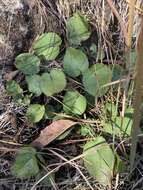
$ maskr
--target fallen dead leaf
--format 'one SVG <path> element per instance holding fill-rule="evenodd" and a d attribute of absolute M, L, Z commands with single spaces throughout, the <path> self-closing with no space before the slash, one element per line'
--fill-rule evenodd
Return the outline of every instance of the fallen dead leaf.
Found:
<path fill-rule="evenodd" d="M 78 123 L 79 122 L 75 122 L 71 120 L 66 120 L 62 119 L 64 120 L 59 120 L 55 121 L 41 131 L 40 136 L 31 143 L 32 146 L 39 148 L 41 148 L 47 145 L 57 138 L 59 136 L 65 132 L 66 130 L 70 128 L 74 125 Z"/>

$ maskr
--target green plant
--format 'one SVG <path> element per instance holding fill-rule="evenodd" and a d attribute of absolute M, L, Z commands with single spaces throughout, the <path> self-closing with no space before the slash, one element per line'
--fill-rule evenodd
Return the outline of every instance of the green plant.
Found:
<path fill-rule="evenodd" d="M 66 78 L 64 72 L 59 69 L 53 69 L 49 72 L 51 73 L 43 73 L 41 77 L 40 86 L 43 93 L 47 96 L 51 96 L 62 91 L 66 86 Z"/>
<path fill-rule="evenodd" d="M 13 96 L 14 97 L 18 95 L 23 93 L 23 91 L 19 84 L 15 81 L 13 80 L 9 81 L 8 81 L 6 85 L 6 89 L 9 95 Z"/>
<path fill-rule="evenodd" d="M 131 136 L 131 132 L 133 120 L 132 121 L 133 113 L 133 108 L 131 107 L 127 109 L 126 110 L 124 117 L 123 119 L 118 113 L 118 110 L 115 105 L 116 104 L 111 103 L 107 103 L 105 106 L 106 111 L 106 115 L 108 115 L 108 118 L 104 117 L 102 121 L 103 129 L 103 131 L 112 135 L 120 136 L 125 137 L 129 137 Z"/>
<path fill-rule="evenodd" d="M 88 70 L 83 74 L 83 84 L 85 88 L 85 89 L 90 95 L 95 96 L 101 96 L 105 94 L 107 92 L 108 88 L 109 87 L 103 86 L 111 82 L 112 76 L 112 71 L 108 66 L 101 64 L 96 64 L 94 65 Z"/>
<path fill-rule="evenodd" d="M 35 148 L 28 146 L 20 148 L 17 152 L 15 161 L 12 166 L 11 169 L 12 174 L 16 177 L 20 179 L 26 179 L 34 177 L 38 180 L 39 179 L 46 173 L 42 168 L 44 166 L 44 162 L 45 162 L 42 156 L 37 152 Z M 51 173 L 51 174 L 42 180 L 42 184 L 43 184 L 47 186 L 51 186 L 55 179 L 55 177 L 54 173 Z"/>
<path fill-rule="evenodd" d="M 26 76 L 26 80 L 28 87 L 29 92 L 30 92 L 36 95 L 36 96 L 40 96 L 42 92 L 41 87 L 41 83 L 40 85 L 41 81 L 41 77 L 40 76 L 35 74 L 35 75 Z"/>
<path fill-rule="evenodd" d="M 33 48 L 35 52 L 35 54 L 39 56 L 43 56 L 46 59 L 50 61 L 50 60 L 54 60 L 59 54 L 60 50 L 60 46 L 62 42 L 62 41 L 59 35 L 55 33 L 50 32 L 48 33 L 42 34 L 33 44 Z"/>
<path fill-rule="evenodd" d="M 33 123 L 36 123 L 40 121 L 43 117 L 45 113 L 45 107 L 42 105 L 36 104 L 32 104 L 28 107 L 27 111 L 26 115 L 27 115 L 28 120 Z"/>
<path fill-rule="evenodd" d="M 91 96 L 94 100 L 100 98 L 106 94 L 110 88 L 110 83 L 116 80 L 120 80 L 124 74 L 122 67 L 117 65 L 111 66 L 100 63 L 103 59 L 104 55 L 102 48 L 97 48 L 95 44 L 90 45 L 90 50 L 97 63 L 91 63 L 85 48 L 82 46 L 82 42 L 88 39 L 91 33 L 88 21 L 80 12 L 74 14 L 67 22 L 67 36 L 68 44 L 66 47 L 64 55 L 60 52 L 60 47 L 62 43 L 62 39 L 58 34 L 51 32 L 42 34 L 32 45 L 33 51 L 32 53 L 24 53 L 17 56 L 15 61 L 15 65 L 18 70 L 23 73 L 25 80 L 21 87 L 15 80 L 8 81 L 6 87 L 7 91 L 13 98 L 14 101 L 18 96 L 18 103 L 26 102 L 27 109 L 26 114 L 28 121 L 32 123 L 38 123 L 39 121 L 48 119 L 53 121 L 57 118 L 62 118 L 65 116 L 55 116 L 56 111 L 57 113 L 55 102 L 51 107 L 52 101 L 57 101 L 61 106 L 59 110 L 69 117 L 79 120 L 87 117 L 89 108 L 88 103 L 87 96 Z M 90 174 L 95 177 L 98 181 L 104 185 L 111 186 L 111 182 L 114 173 L 118 172 L 117 165 L 115 168 L 115 163 L 118 156 L 112 149 L 102 136 L 99 136 L 93 141 L 87 143 L 84 148 L 85 157 L 84 158 L 85 165 Z M 37 153 L 35 149 L 31 149 L 31 157 L 30 154 L 30 148 L 28 149 L 21 149 L 18 153 L 15 163 L 12 168 L 12 173 L 19 178 L 23 178 L 35 176 L 39 171 L 37 160 Z M 107 120 L 102 121 L 104 133 L 108 133 L 112 135 L 121 136 L 130 135 L 131 126 L 126 130 L 124 126 L 121 125 L 122 119 L 119 115 L 115 117 L 111 114 L 112 123 Z M 48 64 L 55 59 L 59 60 L 63 60 L 63 68 L 52 68 L 47 65 L 46 70 L 41 69 L 43 60 Z M 80 131 L 81 135 L 86 136 L 95 136 L 96 132 L 93 132 L 91 124 L 86 124 L 81 126 Z M 65 131 L 57 140 L 62 140 L 73 130 L 68 128 L 69 130 Z M 72 85 L 71 78 L 75 83 L 81 85 Z M 22 173 L 23 164 L 26 165 Z M 125 116 L 125 121 L 129 117 Z M 31 166 L 31 172 L 28 171 Z M 40 99 L 40 103 L 36 101 Z M 114 122 L 115 127 L 112 126 Z M 104 147 L 100 146 L 101 143 Z"/>
<path fill-rule="evenodd" d="M 87 105 L 85 97 L 81 95 L 78 91 L 70 91 L 66 92 L 66 93 L 63 100 L 63 109 L 65 113 L 70 114 L 70 113 L 73 114 L 81 115 L 85 112 L 86 108 L 86 103 Z"/>
<path fill-rule="evenodd" d="M 66 52 L 64 58 L 64 62 L 63 67 L 64 65 L 64 70 L 68 75 L 72 77 L 76 77 L 80 75 L 85 71 L 88 69 L 89 64 L 87 56 L 80 50 L 70 47 L 66 49 Z"/>
<path fill-rule="evenodd" d="M 36 56 L 29 53 L 24 53 L 19 55 L 18 55 L 15 60 L 15 64 L 16 68 L 22 72 L 26 75 L 32 75 L 38 73 L 40 69 L 40 59 Z"/>
<path fill-rule="evenodd" d="M 116 153 L 113 152 L 109 145 L 106 141 L 102 136 L 98 136 L 100 137 L 96 137 L 95 140 L 91 141 L 86 143 L 84 147 L 84 153 L 83 151 L 84 157 L 84 163 L 89 173 L 94 177 L 102 184 L 111 187 L 111 182 L 113 177 L 113 173 L 115 173 L 115 170 L 118 171 L 117 165 L 115 165 L 116 161 L 117 158 Z"/>
<path fill-rule="evenodd" d="M 70 18 L 67 22 L 67 32 L 68 40 L 71 45 L 73 44 L 74 45 L 78 45 L 83 41 L 87 40 L 90 36 L 91 32 L 89 28 L 89 24 L 85 17 L 79 12 L 75 12 L 77 13 L 74 13 L 72 17 L 70 17 Z"/>
<path fill-rule="evenodd" d="M 20 148 L 17 153 L 15 162 L 14 163 L 12 167 L 11 168 L 12 174 L 17 177 L 21 179 L 25 179 L 35 176 L 39 173 L 39 168 L 37 156 L 37 153 L 35 149 L 31 147 L 22 147 L 24 148 Z"/>

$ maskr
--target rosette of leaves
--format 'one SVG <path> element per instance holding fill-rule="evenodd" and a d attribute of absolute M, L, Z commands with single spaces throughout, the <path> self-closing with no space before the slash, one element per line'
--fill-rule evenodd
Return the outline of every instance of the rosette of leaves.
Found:
<path fill-rule="evenodd" d="M 36 55 L 41 56 L 42 56 L 47 60 L 51 61 L 55 59 L 59 54 L 60 50 L 60 46 L 62 42 L 62 41 L 59 35 L 53 32 L 47 32 L 49 33 L 45 33 L 40 36 L 33 44 L 33 48 Z"/>

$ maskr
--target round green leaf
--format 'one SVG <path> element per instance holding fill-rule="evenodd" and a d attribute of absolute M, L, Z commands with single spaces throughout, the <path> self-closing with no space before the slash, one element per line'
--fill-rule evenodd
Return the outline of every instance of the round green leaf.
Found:
<path fill-rule="evenodd" d="M 36 157 L 36 150 L 34 148 L 30 147 L 26 147 L 19 149 L 17 155 L 16 154 L 16 159 L 12 167 L 11 168 L 12 174 L 17 177 L 21 179 L 25 179 L 35 176 L 39 173 L 39 168 Z"/>
<path fill-rule="evenodd" d="M 66 80 L 65 75 L 62 70 L 58 69 L 52 69 L 50 73 L 44 73 L 41 77 L 41 86 L 40 84 L 42 92 L 47 96 L 52 96 L 53 94 L 61 92 L 66 86 Z"/>
<path fill-rule="evenodd" d="M 90 33 L 88 22 L 84 16 L 83 16 L 78 12 L 79 13 L 74 13 L 72 17 L 71 16 L 67 22 L 67 25 L 68 39 L 70 43 L 70 44 L 79 45 L 82 41 L 86 40 L 90 37 L 91 31 Z"/>
<path fill-rule="evenodd" d="M 108 88 L 108 87 L 103 86 L 106 85 L 111 82 L 112 74 L 112 73 L 111 69 L 107 66 L 103 64 L 96 64 L 94 65 L 88 70 L 83 74 L 83 84 L 85 89 L 90 95 L 95 96 L 101 96 L 105 94 L 107 92 Z"/>
<path fill-rule="evenodd" d="M 86 92 L 87 91 L 90 95 L 94 96 L 97 96 L 98 91 L 99 87 L 99 86 L 95 73 L 90 69 L 88 69 L 83 75 L 83 84 Z"/>
<path fill-rule="evenodd" d="M 99 136 L 93 141 L 87 142 L 84 147 L 84 163 L 87 169 L 91 176 L 95 177 L 101 184 L 107 186 L 107 185 L 111 187 L 111 183 L 113 176 L 114 169 L 115 163 L 115 156 L 112 150 L 107 143 L 103 137 Z"/>
<path fill-rule="evenodd" d="M 16 96 L 22 93 L 23 91 L 19 84 L 15 81 L 13 80 L 11 80 L 7 82 L 6 85 L 6 89 L 9 95 L 14 96 Z"/>
<path fill-rule="evenodd" d="M 88 59 L 86 55 L 80 50 L 74 48 L 68 47 L 70 48 L 67 48 L 64 58 L 64 69 L 67 74 L 72 77 L 76 77 L 78 76 L 88 69 L 89 65 Z"/>
<path fill-rule="evenodd" d="M 49 32 L 50 33 L 45 33 L 40 36 L 33 44 L 33 48 L 35 52 L 38 56 L 43 56 L 46 58 L 44 59 L 50 60 L 54 60 L 58 55 L 60 50 L 60 46 L 62 42 L 62 41 L 59 35 L 55 33 Z"/>
<path fill-rule="evenodd" d="M 40 69 L 39 70 L 40 62 L 40 61 L 38 57 L 29 53 L 24 53 L 19 55 L 18 55 L 15 60 L 15 64 L 16 68 L 22 72 L 26 75 L 30 75 L 38 73 Z"/>
<path fill-rule="evenodd" d="M 31 104 L 28 109 L 26 114 L 28 118 L 29 121 L 33 123 L 36 123 L 40 121 L 43 117 L 45 112 L 45 108 L 44 105 L 35 104 Z"/>
<path fill-rule="evenodd" d="M 112 74 L 112 72 L 109 66 L 102 64 L 96 64 L 94 65 L 93 65 L 92 69 L 95 73 L 97 77 L 98 82 L 100 87 L 102 87 L 102 86 L 107 84 L 111 82 Z"/>
<path fill-rule="evenodd" d="M 28 90 L 33 93 L 37 95 L 37 96 L 41 95 L 42 92 L 41 91 L 40 83 L 41 79 L 42 78 L 38 75 L 29 75 L 31 76 L 26 76 L 26 80 L 28 85 Z"/>
<path fill-rule="evenodd" d="M 63 101 L 63 109 L 66 113 L 71 114 L 71 113 L 74 114 L 82 115 L 85 112 L 87 104 L 85 97 L 80 94 L 79 92 L 75 91 L 68 91 L 65 95 Z"/>

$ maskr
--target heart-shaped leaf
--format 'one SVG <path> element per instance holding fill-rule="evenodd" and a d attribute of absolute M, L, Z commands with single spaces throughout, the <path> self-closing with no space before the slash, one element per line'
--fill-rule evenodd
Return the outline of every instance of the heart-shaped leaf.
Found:
<path fill-rule="evenodd" d="M 65 75 L 62 70 L 58 69 L 52 69 L 50 73 L 44 73 L 41 77 L 41 89 L 43 93 L 47 96 L 52 96 L 53 94 L 61 92 L 66 86 L 66 79 Z"/>
<path fill-rule="evenodd" d="M 87 56 L 80 50 L 74 48 L 68 47 L 70 48 L 67 48 L 64 58 L 64 69 L 67 74 L 72 77 L 76 77 L 78 76 L 88 69 L 89 64 Z"/>
<path fill-rule="evenodd" d="M 37 161 L 36 154 L 37 154 L 35 149 L 31 147 L 25 147 L 20 149 L 19 149 L 16 156 L 16 159 L 12 167 L 11 168 L 12 174 L 17 177 L 21 179 L 26 179 L 37 175 L 39 171 L 39 167 L 37 163 Z"/>
<path fill-rule="evenodd" d="M 43 56 L 46 58 L 44 59 L 50 60 L 54 60 L 58 55 L 60 50 L 60 46 L 62 42 L 62 41 L 59 35 L 55 33 L 49 32 L 50 33 L 45 33 L 40 36 L 33 44 L 33 48 L 35 52 L 38 56 Z"/>
<path fill-rule="evenodd" d="M 41 95 L 42 91 L 41 93 L 40 81 L 41 83 L 41 77 L 38 75 L 29 75 L 31 76 L 27 76 L 26 79 L 28 86 L 28 90 L 33 93 L 37 95 L 37 96 Z"/>
<path fill-rule="evenodd" d="M 72 17 L 67 21 L 67 25 L 68 39 L 70 43 L 70 44 L 79 45 L 82 41 L 86 40 L 90 37 L 91 31 L 90 33 L 88 22 L 84 16 L 83 16 L 78 12 L 79 13 L 74 13 Z"/>
<path fill-rule="evenodd" d="M 33 123 L 36 123 L 40 121 L 43 117 L 45 112 L 45 108 L 44 105 L 36 104 L 31 104 L 28 109 L 26 114 L 28 118 L 29 121 Z"/>
<path fill-rule="evenodd" d="M 84 163 L 87 169 L 91 176 L 95 177 L 101 184 L 106 186 L 107 185 L 111 187 L 111 181 L 113 177 L 114 168 L 115 162 L 115 156 L 112 150 L 109 146 L 106 141 L 103 137 L 99 136 L 93 141 L 86 143 L 84 147 L 84 155 L 85 153 L 84 159 Z"/>
<path fill-rule="evenodd" d="M 6 85 L 6 89 L 9 95 L 14 96 L 16 96 L 22 93 L 23 91 L 19 84 L 15 81 L 13 80 L 11 80 L 7 82 Z"/>
<path fill-rule="evenodd" d="M 70 91 L 66 92 L 66 93 L 63 100 L 63 108 L 66 113 L 71 114 L 71 113 L 74 114 L 82 115 L 85 112 L 87 104 L 85 97 L 81 95 L 78 91 Z"/>
<path fill-rule="evenodd" d="M 15 60 L 15 64 L 16 68 L 22 72 L 26 75 L 30 75 L 38 73 L 40 69 L 39 70 L 40 62 L 40 61 L 38 57 L 29 53 L 24 53 L 19 55 L 18 55 Z"/>
<path fill-rule="evenodd" d="M 112 73 L 111 69 L 107 66 L 103 64 L 96 64 L 94 65 L 83 74 L 83 84 L 85 89 L 90 95 L 95 96 L 101 96 L 105 94 L 107 92 L 108 88 L 109 87 L 103 86 L 106 85 L 111 82 L 112 77 Z"/>

